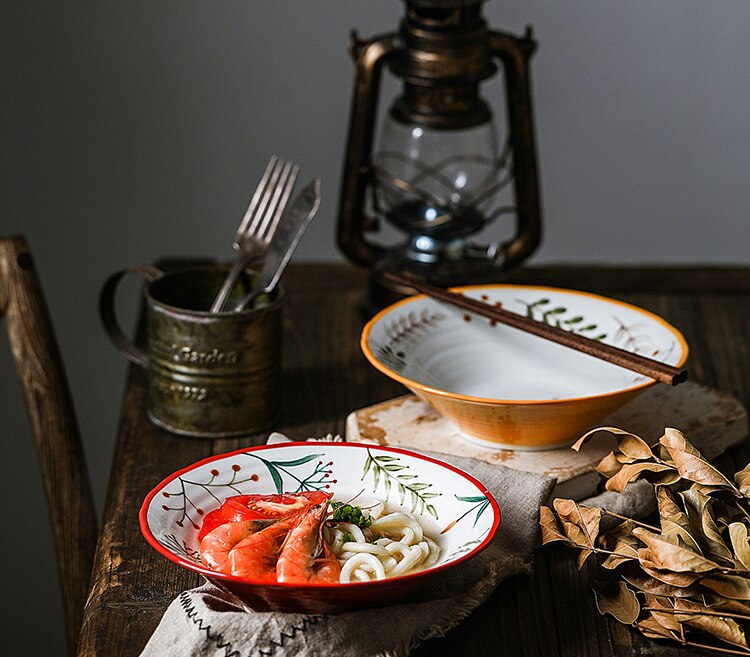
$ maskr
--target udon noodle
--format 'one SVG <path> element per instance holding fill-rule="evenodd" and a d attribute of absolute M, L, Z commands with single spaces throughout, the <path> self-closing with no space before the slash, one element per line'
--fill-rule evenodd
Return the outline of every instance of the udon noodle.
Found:
<path fill-rule="evenodd" d="M 342 566 L 340 582 L 344 583 L 362 581 L 380 580 L 422 570 L 435 564 L 440 557 L 440 549 L 436 542 L 426 535 L 419 521 L 414 515 L 402 511 L 386 512 L 384 503 L 380 502 L 368 511 L 373 522 L 367 529 L 351 523 L 341 522 L 325 527 L 326 537 Z"/>

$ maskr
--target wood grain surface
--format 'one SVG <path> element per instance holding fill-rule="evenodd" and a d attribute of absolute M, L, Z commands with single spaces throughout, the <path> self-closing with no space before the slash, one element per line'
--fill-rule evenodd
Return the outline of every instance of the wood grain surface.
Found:
<path fill-rule="evenodd" d="M 175 437 L 150 425 L 144 413 L 144 374 L 133 367 L 126 386 L 102 529 L 80 642 L 80 655 L 133 656 L 142 649 L 170 601 L 182 590 L 199 584 L 197 577 L 156 554 L 141 537 L 137 520 L 138 509 L 146 493 L 168 474 L 199 459 L 266 440 L 267 432 L 249 439 L 208 441 Z M 345 416 L 352 410 L 403 394 L 406 390 L 368 366 L 357 343 L 363 322 L 358 309 L 366 278 L 364 273 L 346 265 L 315 264 L 291 266 L 283 281 L 289 293 L 284 353 L 283 422 L 275 428 L 296 439 L 343 431 Z M 683 656 L 708 654 L 645 639 L 597 613 L 589 584 L 593 564 L 577 572 L 570 552 L 555 546 L 537 551 L 534 576 L 518 576 L 505 581 L 490 599 L 444 638 L 428 641 L 413 653 L 419 656 L 453 654 L 528 656 Z M 682 330 L 692 350 L 688 365 L 692 379 L 731 392 L 750 405 L 750 338 L 750 269 L 664 269 L 648 268 L 547 267 L 530 269 L 514 275 L 513 281 L 572 287 L 608 294 L 658 313 Z M 721 457 L 719 466 L 732 473 L 750 461 L 747 443 Z"/>
<path fill-rule="evenodd" d="M 11 350 L 24 395 L 47 499 L 54 539 L 63 603 L 68 651 L 74 655 L 86 598 L 97 537 L 97 525 L 92 493 L 83 455 L 78 426 L 66 377 L 49 315 L 26 239 L 21 236 L 0 238 L 0 316 L 5 316 Z"/>

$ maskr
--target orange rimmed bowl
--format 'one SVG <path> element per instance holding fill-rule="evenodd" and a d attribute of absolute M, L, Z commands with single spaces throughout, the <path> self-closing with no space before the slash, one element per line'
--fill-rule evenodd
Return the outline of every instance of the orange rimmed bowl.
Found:
<path fill-rule="evenodd" d="M 360 345 L 369 362 L 384 374 L 403 384 L 452 422 L 467 439 L 492 447 L 511 449 L 553 449 L 570 443 L 592 426 L 655 384 L 654 380 L 574 350 L 475 315 L 420 294 L 395 303 L 374 316 L 364 327 Z M 678 367 L 686 362 L 689 347 L 681 333 L 658 315 L 626 303 L 591 293 L 549 287 L 496 284 L 453 288 L 470 297 Z"/>

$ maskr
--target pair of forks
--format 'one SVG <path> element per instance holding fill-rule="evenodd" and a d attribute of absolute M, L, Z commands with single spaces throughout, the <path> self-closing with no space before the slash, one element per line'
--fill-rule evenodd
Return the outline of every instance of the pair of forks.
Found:
<path fill-rule="evenodd" d="M 273 156 L 268 164 L 235 235 L 233 246 L 237 256 L 210 309 L 212 313 L 221 312 L 241 273 L 253 262 L 261 258 L 265 253 L 278 227 L 285 208 L 288 202 L 299 172 L 299 166 Z"/>

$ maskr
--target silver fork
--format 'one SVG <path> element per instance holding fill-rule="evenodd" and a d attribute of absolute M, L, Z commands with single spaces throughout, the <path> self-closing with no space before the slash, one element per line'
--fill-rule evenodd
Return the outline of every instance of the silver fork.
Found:
<path fill-rule="evenodd" d="M 212 313 L 221 312 L 242 271 L 252 262 L 264 254 L 277 228 L 284 209 L 288 201 L 295 183 L 299 169 L 297 164 L 281 160 L 275 155 L 270 160 L 235 235 L 233 247 L 237 252 L 237 256 L 210 309 Z"/>

